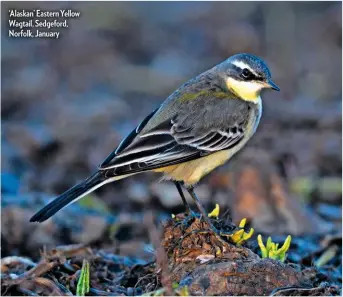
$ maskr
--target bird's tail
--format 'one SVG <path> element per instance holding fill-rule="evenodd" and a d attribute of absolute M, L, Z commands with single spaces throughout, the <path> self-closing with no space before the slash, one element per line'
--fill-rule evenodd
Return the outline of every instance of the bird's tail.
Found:
<path fill-rule="evenodd" d="M 100 187 L 105 184 L 126 177 L 125 175 L 112 177 L 112 178 L 105 177 L 106 171 L 99 171 L 94 174 L 85 180 L 71 188 L 56 198 L 51 202 L 40 210 L 34 215 L 31 217 L 30 222 L 42 222 L 48 219 L 52 216 L 57 212 L 66 206 L 76 201 Z"/>

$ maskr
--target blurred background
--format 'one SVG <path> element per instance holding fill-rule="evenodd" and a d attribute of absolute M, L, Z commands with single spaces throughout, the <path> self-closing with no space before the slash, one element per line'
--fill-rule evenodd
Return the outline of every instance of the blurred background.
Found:
<path fill-rule="evenodd" d="M 226 212 L 236 224 L 245 216 L 259 232 L 278 235 L 287 234 L 313 234 L 320 235 L 341 233 L 341 209 L 342 139 L 341 134 L 342 82 L 342 23 L 340 2 L 253 2 L 68 2 L 38 3 L 2 2 L 1 112 L 2 194 L 2 255 L 22 254 L 27 255 L 37 254 L 42 245 L 50 245 L 96 241 L 109 227 L 119 222 L 127 223 L 128 227 L 117 236 L 117 240 L 144 237 L 140 226 L 143 214 L 150 209 L 163 219 L 184 210 L 174 184 L 158 181 L 158 174 L 144 174 L 103 187 L 79 202 L 65 209 L 52 219 L 40 225 L 28 223 L 29 218 L 50 199 L 91 174 L 102 161 L 137 124 L 181 84 L 236 53 L 246 52 L 261 56 L 270 67 L 274 81 L 280 86 L 282 92 L 266 92 L 263 96 L 264 111 L 259 128 L 244 150 L 230 162 L 207 177 L 198 185 L 197 192 L 206 209 L 210 210 L 219 202 L 222 213 Z M 69 9 L 81 12 L 81 18 L 68 20 L 69 28 L 60 30 L 60 39 L 8 39 L 8 12 L 9 8 L 54 10 Z M 136 228 L 129 227 L 133 221 Z M 314 243 L 320 242 L 316 236 Z"/>

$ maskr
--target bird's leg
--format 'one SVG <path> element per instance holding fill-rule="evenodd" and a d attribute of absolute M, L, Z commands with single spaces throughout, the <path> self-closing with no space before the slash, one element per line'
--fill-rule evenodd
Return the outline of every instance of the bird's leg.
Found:
<path fill-rule="evenodd" d="M 212 229 L 217 233 L 219 232 L 213 225 L 210 220 L 205 210 L 201 204 L 197 196 L 194 191 L 194 187 L 193 186 L 189 186 L 185 188 L 187 189 L 187 190 L 193 199 L 197 206 L 202 216 L 205 221 L 210 227 Z"/>
<path fill-rule="evenodd" d="M 194 191 L 194 187 L 192 186 L 185 187 L 189 193 L 194 200 L 197 206 L 201 213 L 203 218 L 205 221 L 209 226 L 210 230 L 212 230 L 216 235 L 223 236 L 229 236 L 233 234 L 231 232 L 227 233 L 217 229 L 212 223 L 209 218 L 205 210 L 201 204 L 199 200 Z M 223 241 L 219 238 L 221 242 Z"/>
<path fill-rule="evenodd" d="M 187 214 L 192 217 L 196 217 L 196 215 L 192 210 L 189 205 L 188 202 L 187 202 L 183 192 L 182 189 L 180 182 L 176 181 L 174 181 L 174 185 L 175 184 L 179 194 L 181 198 L 186 209 Z"/>
<path fill-rule="evenodd" d="M 204 234 L 208 233 L 213 232 L 217 235 L 217 238 L 223 247 L 226 243 L 219 237 L 221 236 L 232 235 L 230 234 L 226 234 L 217 229 L 211 222 L 205 210 L 201 204 L 199 200 L 194 191 L 194 188 L 191 186 L 185 188 L 187 189 L 187 190 L 191 196 L 194 200 L 197 206 L 200 211 L 202 216 L 209 227 L 209 230 L 194 230 L 190 232 L 185 234 L 177 241 L 177 244 L 181 249 L 183 240 L 188 236 L 198 233 L 199 234 Z"/>
<path fill-rule="evenodd" d="M 181 183 L 177 181 L 174 181 L 174 185 L 175 184 L 181 198 L 186 209 L 186 211 L 187 217 L 179 223 L 183 226 L 186 226 L 187 229 L 191 221 L 198 217 L 197 216 L 195 212 L 191 209 L 184 195 L 181 185 Z"/>
<path fill-rule="evenodd" d="M 198 233 L 199 234 L 204 234 L 214 232 L 214 233 L 221 244 L 223 245 L 227 244 L 219 237 L 222 236 L 226 236 L 231 235 L 231 233 L 227 234 L 224 232 L 222 232 L 215 227 L 211 222 L 205 210 L 201 204 L 199 200 L 194 191 L 194 188 L 191 186 L 185 186 L 187 190 L 195 202 L 197 206 L 201 213 L 201 215 L 209 227 L 209 229 L 193 230 L 192 231 L 185 234 L 177 241 L 176 245 L 178 245 L 180 250 L 181 249 L 183 240 L 188 236 Z M 199 217 L 190 209 L 190 208 L 183 194 L 182 187 L 181 189 L 181 184 L 175 182 L 181 197 L 190 212 L 190 215 L 181 222 L 182 225 L 184 225 L 188 226 L 189 221 L 190 217 L 191 219 Z"/>

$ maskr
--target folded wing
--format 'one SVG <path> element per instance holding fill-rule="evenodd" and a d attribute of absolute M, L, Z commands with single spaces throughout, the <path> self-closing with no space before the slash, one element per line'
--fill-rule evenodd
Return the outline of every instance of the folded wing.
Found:
<path fill-rule="evenodd" d="M 141 122 L 121 143 L 116 150 L 109 155 L 99 167 L 100 170 L 107 170 L 111 169 L 112 174 L 119 175 L 140 172 L 185 162 L 205 156 L 217 151 L 228 149 L 236 145 L 243 139 L 245 127 L 242 123 L 231 123 L 229 127 L 225 128 L 221 127 L 213 128 L 208 131 L 207 129 L 194 129 L 190 126 L 186 126 L 178 122 L 177 117 L 163 121 L 148 131 L 144 128 L 157 111 L 156 110 Z"/>

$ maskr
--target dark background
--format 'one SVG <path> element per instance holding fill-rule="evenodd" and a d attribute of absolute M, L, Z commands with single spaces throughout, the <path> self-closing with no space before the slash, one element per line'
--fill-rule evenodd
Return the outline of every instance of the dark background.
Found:
<path fill-rule="evenodd" d="M 330 230 L 341 228 L 341 173 L 342 169 L 341 142 L 342 52 L 341 2 L 147 2 L 70 2 L 38 3 L 2 2 L 2 90 L 1 97 L 2 147 L 2 176 L 3 236 L 8 240 L 10 222 L 6 216 L 6 208 L 13 215 L 17 207 L 30 209 L 22 215 L 17 228 L 27 228 L 29 217 L 51 198 L 88 176 L 134 127 L 182 83 L 238 52 L 248 52 L 262 57 L 268 64 L 274 80 L 281 88 L 281 92 L 266 92 L 263 96 L 263 116 L 256 134 L 243 151 L 230 162 L 202 181 L 198 188 L 199 196 L 208 209 L 218 202 L 224 211 L 228 209 L 234 210 L 234 220 L 238 221 L 256 206 L 243 202 L 244 211 L 240 211 L 232 175 L 245 170 L 246 160 L 256 165 L 257 171 L 269 168 L 282 184 L 283 198 L 287 203 L 275 206 L 281 211 L 298 217 L 287 217 L 288 227 L 279 230 L 287 233 L 316 232 L 319 226 L 327 225 Z M 88 206 L 98 206 L 105 200 L 104 207 L 112 213 L 130 216 L 148 209 L 163 211 L 167 214 L 184 210 L 173 185 L 166 182 L 158 183 L 158 176 L 149 173 L 105 186 L 90 196 L 94 198 Z M 72 9 L 81 12 L 81 18 L 68 20 L 69 28 L 60 30 L 60 39 L 8 39 L 8 8 L 27 9 L 37 8 L 49 10 Z M 259 217 L 251 224 L 262 229 L 272 225 L 263 218 L 269 214 L 269 210 L 263 209 L 250 217 Z M 74 214 L 76 219 L 82 216 L 78 206 L 70 206 L 59 215 Z M 55 237 L 41 240 L 45 243 L 64 243 L 64 238 Z M 318 220 L 323 223 L 302 229 L 306 222 Z M 19 232 L 17 243 L 22 240 Z"/>

